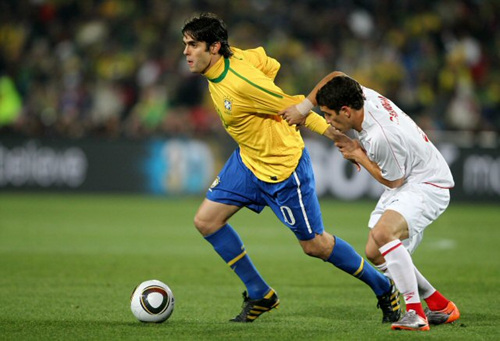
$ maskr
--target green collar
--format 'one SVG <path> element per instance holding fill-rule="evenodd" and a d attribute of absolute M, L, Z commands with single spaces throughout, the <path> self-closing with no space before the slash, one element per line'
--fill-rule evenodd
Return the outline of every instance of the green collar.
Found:
<path fill-rule="evenodd" d="M 228 58 L 224 58 L 224 69 L 220 76 L 216 78 L 212 79 L 207 79 L 210 81 L 214 83 L 217 83 L 223 80 L 227 74 L 228 70 L 229 72 L 229 67 L 230 63 Z"/>

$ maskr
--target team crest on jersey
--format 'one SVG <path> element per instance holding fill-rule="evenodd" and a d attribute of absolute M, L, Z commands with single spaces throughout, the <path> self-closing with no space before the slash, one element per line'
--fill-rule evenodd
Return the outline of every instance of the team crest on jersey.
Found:
<path fill-rule="evenodd" d="M 220 182 L 220 178 L 218 175 L 215 180 L 213 182 L 210 187 L 210 189 L 212 189 L 217 186 Z"/>
<path fill-rule="evenodd" d="M 231 115 L 233 100 L 231 98 L 227 97 L 224 100 L 224 110 L 225 114 Z"/>

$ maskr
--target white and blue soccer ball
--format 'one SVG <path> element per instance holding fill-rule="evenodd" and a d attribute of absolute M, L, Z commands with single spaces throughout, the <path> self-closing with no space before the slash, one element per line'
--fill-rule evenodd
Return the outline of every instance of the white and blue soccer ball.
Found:
<path fill-rule="evenodd" d="M 131 298 L 131 310 L 135 317 L 141 322 L 160 323 L 165 321 L 172 315 L 174 308 L 174 296 L 170 288 L 164 283 L 158 280 L 147 280 L 137 286 L 132 293 Z"/>

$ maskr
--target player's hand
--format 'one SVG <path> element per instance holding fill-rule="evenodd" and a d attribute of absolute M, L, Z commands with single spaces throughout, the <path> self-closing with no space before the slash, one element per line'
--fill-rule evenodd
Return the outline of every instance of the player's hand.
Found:
<path fill-rule="evenodd" d="M 302 115 L 297 109 L 295 105 L 287 108 L 283 110 L 278 113 L 280 115 L 286 120 L 289 125 L 298 125 L 296 126 L 304 125 L 306 120 L 306 116 Z"/>
<path fill-rule="evenodd" d="M 326 131 L 324 132 L 324 136 L 334 141 L 335 145 L 340 148 L 339 146 L 346 146 L 350 144 L 353 140 L 342 132 L 334 127 L 335 126 L 330 125 Z M 344 155 L 344 157 L 353 163 L 356 167 L 357 171 L 361 171 L 361 167 L 360 165 L 356 160 L 352 159 L 349 158 Z"/>
<path fill-rule="evenodd" d="M 359 153 L 365 153 L 358 140 L 354 140 L 343 134 L 342 133 L 343 137 L 337 138 L 334 145 L 338 147 L 344 158 L 352 162 L 356 167 L 358 172 L 362 169 L 358 160 L 360 160 Z"/>

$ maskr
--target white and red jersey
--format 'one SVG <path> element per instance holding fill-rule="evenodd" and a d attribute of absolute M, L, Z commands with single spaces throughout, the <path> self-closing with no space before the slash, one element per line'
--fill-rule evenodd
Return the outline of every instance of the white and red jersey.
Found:
<path fill-rule="evenodd" d="M 449 167 L 442 155 L 414 121 L 391 101 L 375 91 L 368 88 L 362 87 L 366 99 L 364 105 L 364 120 L 362 124 L 362 131 L 358 133 L 358 137 L 368 156 L 372 161 L 377 163 L 380 168 L 384 178 L 390 181 L 404 178 L 406 183 L 425 183 L 444 188 L 450 188 L 454 187 L 454 181 Z"/>

